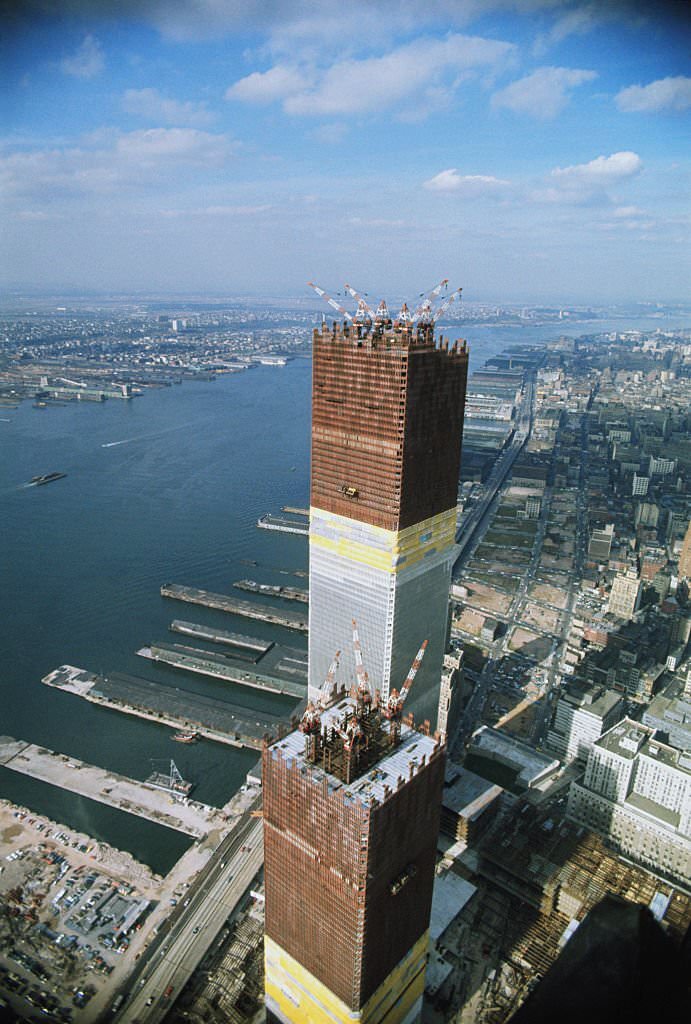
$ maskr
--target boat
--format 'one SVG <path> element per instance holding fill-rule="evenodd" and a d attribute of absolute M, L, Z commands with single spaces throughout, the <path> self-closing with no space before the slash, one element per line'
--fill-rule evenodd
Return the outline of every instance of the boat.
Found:
<path fill-rule="evenodd" d="M 172 739 L 177 742 L 189 744 L 197 742 L 200 738 L 199 733 L 193 731 L 189 732 L 180 731 L 173 735 Z"/>
<path fill-rule="evenodd" d="M 66 477 L 67 474 L 63 472 L 51 472 L 53 473 L 31 477 L 30 483 L 34 485 L 42 485 Z"/>

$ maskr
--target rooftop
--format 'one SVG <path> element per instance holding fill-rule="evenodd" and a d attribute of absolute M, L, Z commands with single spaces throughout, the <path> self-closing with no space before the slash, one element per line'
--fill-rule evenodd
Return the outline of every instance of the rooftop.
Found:
<path fill-rule="evenodd" d="M 328 770 L 321 764 L 312 762 L 306 752 L 310 737 L 297 729 L 272 744 L 269 749 L 272 756 L 295 762 L 304 774 L 311 773 L 312 781 L 319 783 L 326 779 L 330 794 L 341 790 L 346 798 L 368 807 L 385 801 L 402 783 L 410 778 L 434 757 L 440 748 L 439 742 L 432 736 L 426 735 L 405 724 L 401 725 L 400 740 L 395 747 L 388 746 L 387 741 L 391 735 L 391 724 L 383 718 L 381 724 L 381 756 L 360 775 L 347 784 L 334 772 Z M 354 714 L 358 705 L 352 697 L 346 697 L 321 712 L 321 734 L 328 736 L 341 726 L 345 716 Z"/>

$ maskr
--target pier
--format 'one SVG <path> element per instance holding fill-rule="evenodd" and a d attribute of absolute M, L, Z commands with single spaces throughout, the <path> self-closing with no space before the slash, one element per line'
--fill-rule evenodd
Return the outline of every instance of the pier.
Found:
<path fill-rule="evenodd" d="M 234 587 L 246 591 L 303 603 L 307 604 L 309 599 L 307 590 L 303 588 L 264 584 L 259 583 L 253 580 L 245 579 L 233 583 Z"/>
<path fill-rule="evenodd" d="M 266 641 L 226 631 L 216 629 L 206 626 L 181 620 L 174 620 L 169 627 L 172 632 L 236 648 L 253 652 L 258 655 L 266 654 L 273 645 L 273 641 Z"/>
<path fill-rule="evenodd" d="M 77 794 L 197 838 L 204 836 L 213 828 L 221 828 L 226 824 L 225 817 L 219 809 L 171 793 L 167 790 L 88 764 L 70 756 L 31 744 L 25 741 L 3 735 L 0 739 L 0 766 L 60 788 Z"/>
<path fill-rule="evenodd" d="M 113 710 L 143 718 L 168 726 L 177 731 L 195 731 L 205 738 L 230 745 L 260 750 L 266 735 L 276 736 L 287 723 L 289 711 L 285 718 L 240 707 L 220 700 L 134 676 L 117 673 L 106 676 L 100 676 L 70 665 L 64 665 L 42 678 L 43 683 Z"/>
<path fill-rule="evenodd" d="M 308 630 L 308 623 L 306 619 L 275 609 L 271 607 L 237 599 L 232 596 L 212 593 L 201 589 L 175 584 L 164 584 L 160 590 L 162 596 L 173 599 L 217 609 L 230 613 L 270 623 L 305 632 Z"/>
<path fill-rule="evenodd" d="M 307 536 L 309 532 L 309 524 L 308 520 L 302 520 L 268 513 L 257 519 L 257 525 L 259 528 L 301 535 Z"/>
<path fill-rule="evenodd" d="M 232 665 L 224 655 L 183 645 L 170 644 L 160 642 L 140 649 L 136 652 L 139 656 L 164 663 L 171 666 L 225 681 L 299 699 L 306 695 L 306 685 L 288 680 L 282 681 L 276 678 L 253 672 L 248 672 Z"/>

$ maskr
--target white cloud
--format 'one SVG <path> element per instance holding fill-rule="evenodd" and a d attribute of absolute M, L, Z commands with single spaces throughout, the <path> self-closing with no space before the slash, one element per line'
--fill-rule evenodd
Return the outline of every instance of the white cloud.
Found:
<path fill-rule="evenodd" d="M 155 121 L 178 125 L 193 126 L 207 124 L 214 118 L 202 103 L 182 102 L 162 96 L 156 88 L 145 88 L 139 90 L 129 89 L 123 94 L 122 103 L 123 108 L 126 112 L 151 121 Z"/>
<path fill-rule="evenodd" d="M 616 218 L 628 218 L 645 216 L 645 212 L 641 209 L 635 206 L 624 206 L 618 207 L 611 211 L 611 215 Z"/>
<path fill-rule="evenodd" d="M 319 126 L 310 132 L 310 136 L 318 142 L 328 145 L 336 145 L 342 142 L 348 131 L 348 126 L 342 122 L 334 122 Z"/>
<path fill-rule="evenodd" d="M 691 108 L 691 77 L 681 76 L 676 76 L 657 80 L 645 86 L 631 86 L 620 91 L 615 98 L 615 102 L 620 110 L 624 112 L 656 112 L 664 110 L 681 111 Z"/>
<path fill-rule="evenodd" d="M 273 206 L 269 204 L 241 205 L 214 205 L 202 207 L 173 209 L 165 209 L 160 211 L 161 215 L 167 218 L 186 218 L 202 216 L 217 217 L 249 217 L 272 210 Z"/>
<path fill-rule="evenodd" d="M 89 33 L 84 39 L 75 53 L 62 59 L 59 66 L 62 72 L 71 76 L 86 79 L 94 77 L 100 73 L 105 67 L 105 62 L 101 46 L 97 39 Z"/>
<path fill-rule="evenodd" d="M 607 13 L 607 9 L 602 4 L 598 10 L 594 4 L 578 5 L 556 18 L 555 22 L 547 32 L 539 34 L 536 38 L 533 50 L 535 54 L 540 55 L 572 35 L 584 35 L 593 30 Z"/>
<path fill-rule="evenodd" d="M 510 185 L 509 181 L 491 176 L 481 175 L 460 175 L 455 167 L 441 172 L 424 183 L 424 187 L 432 191 L 449 192 L 459 192 L 474 194 L 492 193 L 501 190 Z"/>
<path fill-rule="evenodd" d="M 629 151 L 621 151 L 606 157 L 601 155 L 587 163 L 563 168 L 558 167 L 552 170 L 551 175 L 552 180 L 559 186 L 564 186 L 571 189 L 576 187 L 595 188 L 602 188 L 616 184 L 639 173 L 643 167 L 641 159 L 636 153 Z"/>
<path fill-rule="evenodd" d="M 57 200 L 88 195 L 118 193 L 123 190 L 155 184 L 158 188 L 170 180 L 177 180 L 193 167 L 196 175 L 206 168 L 220 166 L 232 155 L 235 144 L 225 136 L 192 129 L 173 128 L 144 130 L 106 136 L 96 133 L 92 138 L 96 145 L 89 149 L 89 139 L 86 146 L 15 152 L 0 159 L 0 186 L 6 196 L 29 196 L 44 204 Z"/>
<path fill-rule="evenodd" d="M 309 82 L 303 73 L 295 68 L 282 65 L 277 65 L 265 72 L 255 72 L 235 83 L 226 90 L 225 98 L 229 100 L 236 100 L 256 104 L 266 104 L 285 99 L 308 88 Z"/>
<path fill-rule="evenodd" d="M 512 43 L 456 34 L 443 40 L 423 39 L 400 47 L 381 57 L 341 60 L 329 68 L 307 72 L 280 64 L 263 73 L 256 72 L 237 82 L 228 89 L 225 97 L 255 103 L 281 100 L 287 114 L 341 116 L 355 113 L 378 112 L 413 99 L 419 105 L 421 97 L 434 103 L 435 91 L 443 87 L 444 102 L 448 101 L 448 90 L 455 90 L 467 74 L 482 69 L 494 69 L 512 60 L 515 49 Z"/>
<path fill-rule="evenodd" d="M 531 74 L 511 84 L 493 95 L 491 104 L 496 108 L 503 107 L 544 120 L 554 118 L 567 104 L 572 89 L 597 77 L 597 72 L 591 70 L 554 67 L 541 67 Z"/>

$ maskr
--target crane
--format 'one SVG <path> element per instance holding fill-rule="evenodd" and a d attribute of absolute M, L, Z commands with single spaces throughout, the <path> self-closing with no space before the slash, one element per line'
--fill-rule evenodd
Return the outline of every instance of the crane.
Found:
<path fill-rule="evenodd" d="M 446 298 L 442 304 L 438 308 L 431 319 L 431 323 L 435 324 L 440 317 L 444 314 L 449 307 L 462 292 L 462 287 L 459 287 Z"/>
<path fill-rule="evenodd" d="M 395 688 L 391 690 L 386 706 L 383 711 L 384 716 L 391 720 L 399 720 L 402 714 L 402 710 L 415 677 L 419 669 L 429 640 L 425 640 L 417 653 L 399 693 Z"/>
<path fill-rule="evenodd" d="M 354 319 L 358 323 L 362 323 L 371 322 L 375 317 L 375 313 L 361 295 L 349 284 L 345 284 L 344 287 L 349 293 L 358 303 L 358 309 Z"/>
<path fill-rule="evenodd" d="M 432 300 L 438 296 L 443 288 L 448 285 L 448 279 L 444 279 L 427 293 L 421 303 L 416 308 L 412 315 L 412 319 L 413 321 L 421 317 L 423 313 L 428 311 L 431 312 L 431 306 Z"/>
<path fill-rule="evenodd" d="M 341 652 L 337 651 L 332 661 L 316 702 L 309 701 L 302 716 L 299 726 L 300 731 L 308 735 L 319 734 L 321 727 L 321 712 L 327 707 L 333 688 L 334 677 L 339 664 L 338 660 Z"/>
<path fill-rule="evenodd" d="M 353 321 L 353 316 L 334 299 L 318 286 L 312 282 L 308 282 L 308 285 L 333 308 L 339 312 L 346 318 L 351 321 Z"/>
<path fill-rule="evenodd" d="M 374 695 L 371 686 L 368 675 L 364 668 L 362 656 L 362 651 L 356 622 L 354 618 L 352 621 L 353 631 L 353 645 L 354 649 L 358 696 L 366 703 L 370 703 Z"/>

